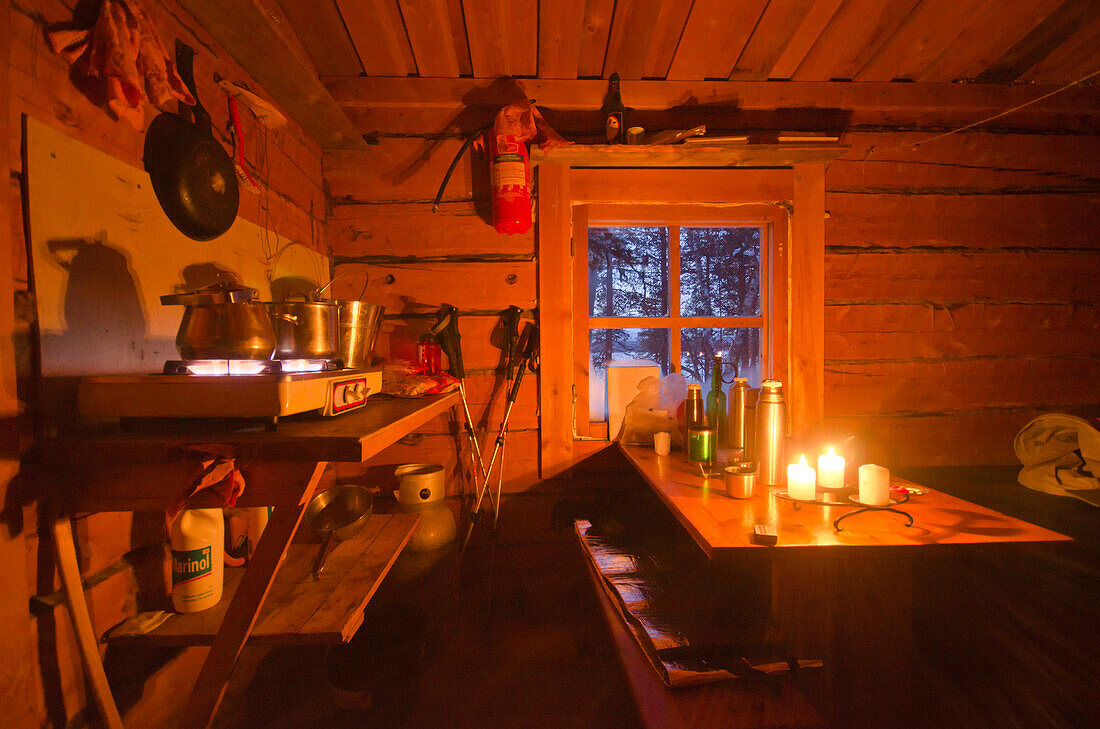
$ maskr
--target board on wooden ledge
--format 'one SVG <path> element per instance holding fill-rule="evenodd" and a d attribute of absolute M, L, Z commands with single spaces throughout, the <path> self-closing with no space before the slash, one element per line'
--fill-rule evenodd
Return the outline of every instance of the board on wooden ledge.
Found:
<path fill-rule="evenodd" d="M 321 575 L 316 579 L 310 574 L 319 544 L 297 543 L 290 546 L 249 638 L 249 644 L 319 644 L 348 642 L 362 623 L 364 608 L 408 541 L 419 522 L 418 514 L 371 515 L 364 530 L 353 538 L 338 544 L 329 555 Z M 223 596 L 216 606 L 198 613 L 174 614 L 153 631 L 143 633 L 135 619 L 129 619 L 111 629 L 105 637 L 108 642 L 132 645 L 159 646 L 211 645 L 225 615 L 244 568 L 226 568 Z"/>
<path fill-rule="evenodd" d="M 381 395 L 371 397 L 362 408 L 334 417 L 307 415 L 281 417 L 275 431 L 266 431 L 261 423 L 234 429 L 221 429 L 200 419 L 174 420 L 167 424 L 136 425 L 127 429 L 109 425 L 58 437 L 51 442 L 74 466 L 85 467 L 89 464 L 158 463 L 178 460 L 190 444 L 213 443 L 233 446 L 241 463 L 303 461 L 363 462 L 460 401 L 459 393 L 405 399 Z"/>
<path fill-rule="evenodd" d="M 692 144 L 662 145 L 588 145 L 572 144 L 544 152 L 536 148 L 531 151 L 532 162 L 536 164 L 542 162 L 562 164 L 574 167 L 607 167 L 630 168 L 663 167 L 792 167 L 797 164 L 829 162 L 843 155 L 850 148 L 846 145 L 816 143 L 746 144 L 742 142 L 707 142 L 705 138 L 698 138 Z"/>

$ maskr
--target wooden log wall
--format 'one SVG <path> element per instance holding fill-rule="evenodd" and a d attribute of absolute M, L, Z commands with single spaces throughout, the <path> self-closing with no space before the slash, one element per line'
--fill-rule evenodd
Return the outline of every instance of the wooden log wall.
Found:
<path fill-rule="evenodd" d="M 382 138 L 367 151 L 325 151 L 324 180 L 331 200 L 326 233 L 336 240 L 330 246 L 338 278 L 332 287 L 337 295 L 358 296 L 386 306 L 387 318 L 376 354 L 415 361 L 417 340 L 434 324 L 434 314 L 444 302 L 457 305 L 469 403 L 485 448 L 498 428 L 504 411 L 505 386 L 500 313 L 512 304 L 524 310 L 524 321 L 533 319 L 536 294 L 535 230 L 522 235 L 501 236 L 483 219 L 488 173 L 482 157 L 470 151 L 460 160 L 437 213 L 432 213 L 432 202 L 450 162 L 463 142 L 458 139 L 431 140 L 420 136 L 409 138 Z M 450 493 L 472 493 L 473 481 L 461 420 L 448 413 L 374 459 L 372 465 L 427 461 L 444 463 L 450 475 Z M 528 489 L 538 481 L 537 377 L 526 376 L 509 421 L 504 488 L 512 492 Z M 338 472 L 349 477 L 363 470 L 355 466 L 341 466 Z"/>
<path fill-rule="evenodd" d="M 711 133 L 742 131 L 764 135 L 781 130 L 837 130 L 851 149 L 826 172 L 826 418 L 822 440 L 855 437 L 859 452 L 894 466 L 1013 463 L 1012 437 L 1039 412 L 1100 408 L 1100 298 L 1093 283 L 1100 272 L 1100 169 L 1097 165 L 1096 89 L 1073 89 L 986 125 L 927 142 L 931 137 L 995 114 L 1040 95 L 1018 87 L 911 84 L 654 82 L 624 82 L 624 95 L 649 130 L 706 122 Z M 463 340 L 468 360 L 490 369 L 500 354 L 488 338 L 497 310 L 511 303 L 530 305 L 537 238 L 497 235 L 477 213 L 487 205 L 485 162 L 475 154 L 461 159 L 438 214 L 431 213 L 431 200 L 464 135 L 491 118 L 500 101 L 486 82 L 436 79 L 357 79 L 329 78 L 328 87 L 373 145 L 369 151 L 325 154 L 324 172 L 331 203 L 326 237 L 340 268 L 371 276 L 367 293 L 396 311 L 424 313 L 445 301 L 478 313 Z M 589 142 L 598 129 L 597 108 L 603 91 L 587 81 L 524 81 L 552 126 L 572 140 Z M 392 329 L 393 344 L 422 330 L 402 320 Z M 533 485 L 535 473 L 509 473 L 515 490 Z M 684 99 L 736 99 L 716 107 L 675 103 Z M 484 419 L 485 403 L 478 402 L 475 418 Z"/>
<path fill-rule="evenodd" d="M 27 266 L 20 193 L 21 116 L 32 117 L 131 165 L 141 167 L 144 133 L 110 117 L 103 108 L 90 102 L 70 83 L 68 64 L 48 50 L 44 35 L 46 26 L 71 21 L 76 0 L 23 0 L 5 5 L 4 33 L 10 32 L 10 88 L 3 87 L 9 181 L 5 202 L 13 214 L 2 219 L 11 239 L 10 253 L 17 303 L 16 359 L 23 399 L 31 366 L 27 341 L 29 321 L 35 307 L 26 300 Z M 25 474 L 11 483 L 4 504 L 4 538 L 18 545 L 26 570 L 3 570 L 0 585 L 6 595 L 17 596 L 23 621 L 29 622 L 23 654 L 6 659 L 0 671 L 0 704 L 22 708 L 32 719 L 6 714 L 18 726 L 70 726 L 97 722 L 94 706 L 90 708 L 80 661 L 64 604 L 51 594 L 58 588 L 47 529 L 40 538 L 37 524 L 38 486 Z M 94 625 L 100 632 L 137 610 L 161 608 L 155 589 L 162 563 L 163 515 L 155 514 L 104 513 L 78 517 L 74 523 L 82 574 L 89 585 L 87 594 Z M 264 131 L 242 105 L 246 162 L 265 184 L 260 195 L 242 190 L 240 216 L 322 251 L 324 200 L 320 148 L 292 121 L 287 129 Z M 118 696 L 128 728 L 164 726 L 186 697 L 178 686 L 189 686 L 204 657 L 203 650 L 189 649 L 169 659 L 167 669 L 152 673 L 165 659 L 142 651 L 108 663 L 109 675 L 113 666 L 132 669 L 129 689 Z M 168 49 L 178 37 L 198 50 L 195 62 L 199 96 L 212 117 L 214 130 L 229 147 L 226 95 L 214 81 L 214 75 L 245 84 L 263 97 L 263 91 L 174 0 L 145 3 Z M 52 596 L 46 602 L 36 602 L 33 616 L 26 614 L 28 596 Z M 146 121 L 158 112 L 147 104 Z M 30 427 L 23 421 L 24 449 Z"/>

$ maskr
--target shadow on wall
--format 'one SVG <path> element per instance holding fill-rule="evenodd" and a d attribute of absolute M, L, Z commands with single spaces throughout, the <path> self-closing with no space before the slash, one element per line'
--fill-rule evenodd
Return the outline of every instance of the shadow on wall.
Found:
<path fill-rule="evenodd" d="M 145 341 L 146 321 L 139 292 L 126 253 L 99 240 L 79 239 L 52 239 L 47 242 L 49 252 L 66 272 L 63 307 L 65 329 L 64 333 L 42 333 L 43 375 L 72 374 L 84 371 L 106 371 L 117 361 L 119 352 L 128 352 Z"/>
<path fill-rule="evenodd" d="M 465 107 L 444 126 L 444 131 L 427 139 L 415 154 L 384 174 L 384 179 L 388 179 L 397 187 L 425 169 L 429 160 L 446 140 L 451 139 L 456 132 L 464 142 L 481 129 L 493 122 L 499 110 L 512 103 L 526 101 L 528 97 L 523 88 L 514 78 L 503 77 L 495 80 L 486 87 L 473 89 L 463 95 L 462 100 Z M 488 225 L 492 225 L 492 212 L 489 177 L 489 166 L 486 154 L 473 151 L 472 147 L 461 154 L 470 156 L 472 202 L 478 216 Z M 439 178 L 438 183 L 443 184 L 443 178 Z"/>

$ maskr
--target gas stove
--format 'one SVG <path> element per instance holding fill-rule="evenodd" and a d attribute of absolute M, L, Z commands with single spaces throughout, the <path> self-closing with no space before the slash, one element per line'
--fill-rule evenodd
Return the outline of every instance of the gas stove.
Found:
<path fill-rule="evenodd" d="M 313 412 L 328 416 L 345 413 L 365 405 L 368 397 L 381 391 L 381 368 L 344 368 L 339 360 L 188 360 L 166 362 L 163 373 L 95 376 L 82 379 L 78 385 L 78 403 L 81 414 L 89 418 L 263 418 L 273 423 L 282 416 Z"/>

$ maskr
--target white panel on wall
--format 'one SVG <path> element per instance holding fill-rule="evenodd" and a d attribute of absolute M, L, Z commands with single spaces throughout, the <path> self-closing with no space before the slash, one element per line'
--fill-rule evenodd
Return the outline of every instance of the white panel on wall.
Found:
<path fill-rule="evenodd" d="M 32 265 L 42 347 L 42 374 L 51 377 L 113 373 L 159 371 L 166 360 L 178 358 L 174 342 L 184 307 L 160 305 L 159 296 L 211 283 L 227 272 L 244 284 L 257 289 L 264 300 L 272 299 L 272 288 L 296 284 L 316 286 L 328 280 L 329 263 L 323 255 L 239 217 L 225 234 L 209 242 L 194 241 L 180 233 L 165 216 L 154 194 L 148 174 L 33 119 L 27 119 L 28 179 Z"/>

